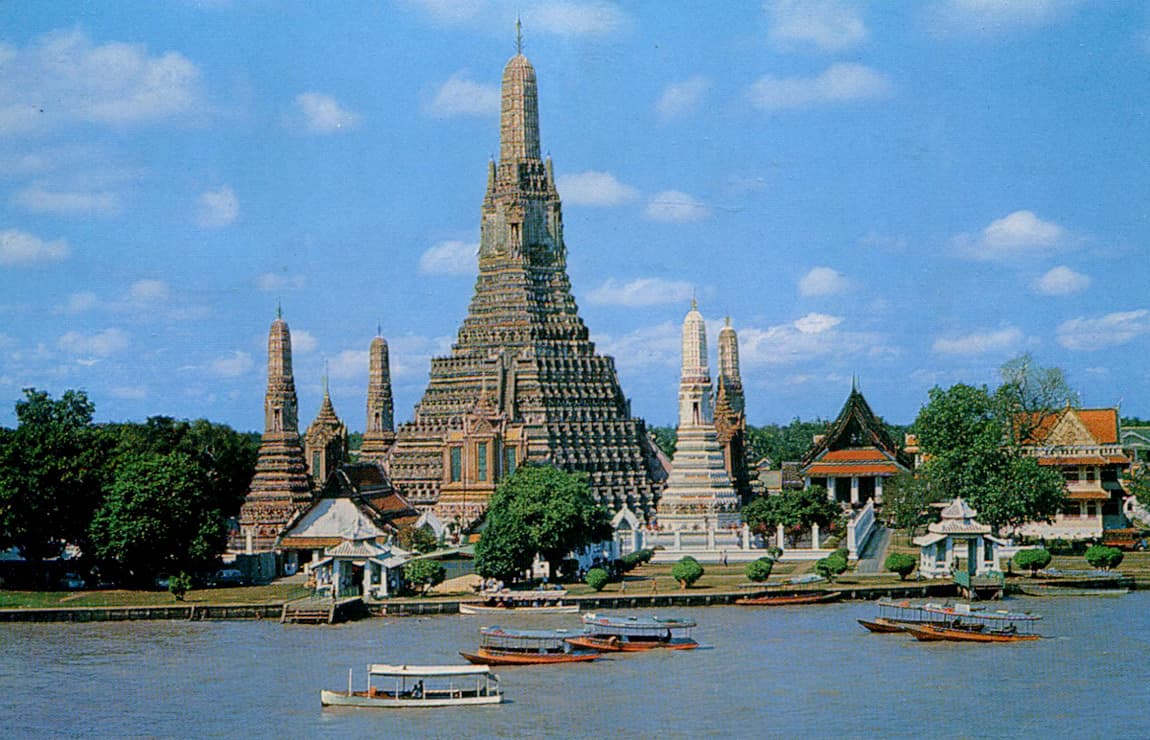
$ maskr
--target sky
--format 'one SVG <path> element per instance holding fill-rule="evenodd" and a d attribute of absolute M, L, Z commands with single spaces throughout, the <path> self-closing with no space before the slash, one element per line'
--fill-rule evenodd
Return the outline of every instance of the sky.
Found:
<path fill-rule="evenodd" d="M 261 430 L 268 328 L 280 305 L 292 332 L 302 427 L 319 411 L 326 366 L 334 407 L 353 431 L 364 428 L 369 344 L 379 330 L 389 340 L 397 422 L 409 420 L 427 379 L 430 357 L 447 354 L 472 296 L 487 161 L 498 152 L 498 85 L 522 18 L 524 51 L 537 70 L 542 148 L 552 156 L 564 210 L 568 268 L 579 310 L 600 352 L 613 356 L 634 413 L 657 425 L 676 422 L 681 322 L 694 295 L 708 323 L 712 370 L 718 329 L 728 315 L 738 334 L 750 424 L 835 417 L 855 378 L 875 412 L 896 423 L 911 423 L 934 385 L 996 383 L 1002 363 L 1028 351 L 1039 365 L 1062 367 L 1084 406 L 1120 406 L 1123 415 L 1150 417 L 1150 178 L 1150 6 L 1140 2 L 929 0 L 919 3 L 780 1 L 711 3 L 580 0 L 410 0 L 334 3 L 253 0 L 0 1 L 0 426 L 13 426 L 22 388 L 87 391 L 100 421 L 203 417 L 244 430 Z"/>

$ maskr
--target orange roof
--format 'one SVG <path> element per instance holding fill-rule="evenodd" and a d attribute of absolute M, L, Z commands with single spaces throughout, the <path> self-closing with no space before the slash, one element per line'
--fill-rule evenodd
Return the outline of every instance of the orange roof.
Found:
<path fill-rule="evenodd" d="M 1096 490 L 1076 491 L 1071 491 L 1066 494 L 1067 500 L 1082 501 L 1107 501 L 1111 498 L 1108 492 Z"/>
<path fill-rule="evenodd" d="M 1080 456 L 1039 457 L 1037 462 L 1041 465 L 1051 466 L 1060 465 L 1103 465 L 1108 463 L 1107 459 L 1098 455 L 1084 455 Z"/>
<path fill-rule="evenodd" d="M 875 448 L 868 448 L 864 449 L 851 449 L 831 450 L 817 460 L 816 463 L 821 462 L 851 462 L 874 461 L 887 461 L 891 459 L 880 450 Z"/>
<path fill-rule="evenodd" d="M 1096 409 L 1078 409 L 1068 408 L 1060 411 L 1042 415 L 1031 435 L 1032 439 L 1026 442 L 1033 444 L 1037 444 L 1043 441 L 1057 422 L 1062 418 L 1065 413 L 1073 413 L 1099 445 L 1118 444 L 1118 418 L 1117 409 L 1112 408 Z M 1031 415 L 1032 419 L 1038 415 Z"/>
<path fill-rule="evenodd" d="M 877 475 L 892 475 L 900 472 L 900 467 L 893 462 L 849 465 L 840 465 L 816 462 L 804 471 L 807 476 L 816 477 L 825 477 L 834 476 L 839 477 Z"/>

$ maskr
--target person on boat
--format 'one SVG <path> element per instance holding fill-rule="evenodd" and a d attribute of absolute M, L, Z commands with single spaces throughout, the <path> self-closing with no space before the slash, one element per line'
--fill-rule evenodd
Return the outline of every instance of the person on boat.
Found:
<path fill-rule="evenodd" d="M 415 685 L 412 691 L 412 697 L 419 699 L 423 698 L 424 688 L 423 680 L 419 680 Z"/>

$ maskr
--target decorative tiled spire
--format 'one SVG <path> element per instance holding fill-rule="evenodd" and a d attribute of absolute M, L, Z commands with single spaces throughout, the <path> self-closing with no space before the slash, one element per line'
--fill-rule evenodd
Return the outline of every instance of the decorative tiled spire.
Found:
<path fill-rule="evenodd" d="M 366 427 L 360 452 L 360 459 L 382 462 L 387 451 L 395 439 L 393 402 L 389 364 L 389 348 L 385 337 L 378 335 L 372 340 L 369 350 L 369 384 L 367 394 L 367 406 Z"/>

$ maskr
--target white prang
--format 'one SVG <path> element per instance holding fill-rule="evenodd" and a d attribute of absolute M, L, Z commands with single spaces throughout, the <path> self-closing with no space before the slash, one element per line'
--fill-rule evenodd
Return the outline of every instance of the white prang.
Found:
<path fill-rule="evenodd" d="M 682 335 L 682 364 L 679 395 L 679 414 L 676 448 L 668 481 L 657 508 L 657 521 L 664 529 L 701 531 L 737 526 L 739 522 L 738 499 L 725 468 L 723 451 L 715 429 L 712 385 L 708 366 L 705 322 L 694 300 L 684 320 Z"/>

